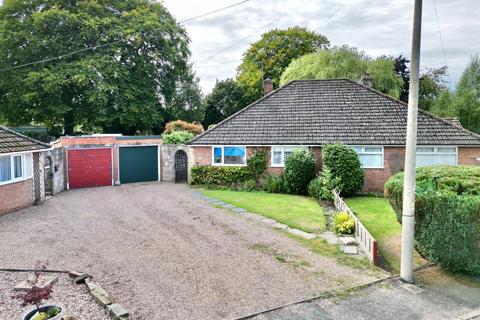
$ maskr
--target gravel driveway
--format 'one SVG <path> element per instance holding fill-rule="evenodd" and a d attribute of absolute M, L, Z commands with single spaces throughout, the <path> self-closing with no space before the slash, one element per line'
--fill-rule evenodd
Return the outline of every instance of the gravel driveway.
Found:
<path fill-rule="evenodd" d="M 338 264 L 333 260 L 313 253 L 296 241 L 258 222 L 212 206 L 200 198 L 189 186 L 164 183 L 150 183 L 68 191 L 51 198 L 42 205 L 14 212 L 0 217 L 0 251 L 3 257 L 0 268 L 31 268 L 36 260 L 48 260 L 52 269 L 87 271 L 132 314 L 131 319 L 217 319 L 232 318 L 310 296 L 323 291 L 374 279 L 373 275 Z"/>

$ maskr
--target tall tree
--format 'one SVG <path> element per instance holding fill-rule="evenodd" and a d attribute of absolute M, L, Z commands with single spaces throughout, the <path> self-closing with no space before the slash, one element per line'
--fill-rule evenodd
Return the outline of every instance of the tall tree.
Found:
<path fill-rule="evenodd" d="M 309 54 L 293 61 L 284 72 L 281 77 L 281 83 L 284 84 L 292 80 L 301 79 L 319 79 L 348 78 L 357 81 L 359 81 L 363 75 L 368 73 L 373 76 L 373 87 L 378 90 L 396 98 L 399 98 L 403 85 L 403 81 L 400 75 L 395 73 L 395 64 L 394 60 L 386 57 L 382 57 L 375 59 L 370 58 L 354 48 L 345 45 L 327 50 L 321 50 L 315 53 Z"/>
<path fill-rule="evenodd" d="M 440 95 L 446 88 L 444 79 L 447 74 L 447 67 L 444 66 L 439 68 L 428 68 L 421 73 L 419 81 L 419 107 L 425 110 L 430 110 L 440 96 Z M 401 55 L 395 58 L 395 72 L 401 76 L 404 82 L 404 84 L 399 99 L 407 103 L 408 104 L 410 72 L 408 66 L 409 60 Z"/>
<path fill-rule="evenodd" d="M 480 134 L 480 57 L 478 54 L 473 56 L 470 62 L 464 71 L 456 88 L 453 93 L 447 91 L 443 93 L 433 107 L 432 112 L 443 117 L 457 117 L 460 121 L 463 127 L 472 131 Z"/>
<path fill-rule="evenodd" d="M 272 79 L 274 87 L 278 87 L 281 75 L 288 66 L 292 60 L 306 54 L 328 47 L 329 43 L 328 39 L 324 36 L 301 27 L 293 27 L 285 30 L 275 29 L 263 34 L 260 40 L 252 44 L 244 54 L 242 62 L 238 69 L 237 79 L 241 85 L 245 87 L 249 103 L 262 96 L 263 89 L 262 84 L 262 80 L 266 78 Z"/>
<path fill-rule="evenodd" d="M 145 132 L 160 132 L 166 117 L 172 117 L 187 104 L 179 103 L 179 95 L 185 94 L 185 88 L 189 88 L 190 103 L 196 99 L 197 89 L 192 88 L 192 77 L 188 62 L 190 52 L 188 46 L 189 40 L 184 28 L 178 24 L 162 4 L 149 0 L 100 0 L 94 1 L 52 0 L 5 0 L 0 9 L 0 69 L 5 69 L 34 61 L 45 60 L 62 55 L 66 55 L 59 59 L 0 72 L 0 117 L 13 124 L 36 122 L 44 123 L 49 127 L 63 127 L 65 134 L 72 134 L 75 129 L 87 132 L 99 127 L 106 131 L 117 130 L 124 133 Z M 69 55 L 70 52 L 112 43 L 116 44 Z"/>
<path fill-rule="evenodd" d="M 205 117 L 203 123 L 205 128 L 212 124 L 216 124 L 231 115 L 243 108 L 248 104 L 248 99 L 244 87 L 240 85 L 233 79 L 227 79 L 225 80 L 217 81 L 211 93 L 204 98 Z"/>

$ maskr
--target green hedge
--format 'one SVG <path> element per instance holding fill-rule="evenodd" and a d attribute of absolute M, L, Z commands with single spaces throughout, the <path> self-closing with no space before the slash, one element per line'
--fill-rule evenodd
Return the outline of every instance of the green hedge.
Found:
<path fill-rule="evenodd" d="M 316 159 L 312 152 L 307 149 L 301 148 L 293 151 L 293 152 L 286 160 L 283 175 L 284 184 L 288 192 L 289 193 L 302 195 L 307 193 L 307 189 L 310 182 L 315 176 Z"/>
<path fill-rule="evenodd" d="M 456 167 L 426 167 L 417 169 L 415 212 L 415 238 L 417 250 L 424 256 L 451 271 L 476 275 L 480 275 L 480 167 L 464 166 Z M 401 222 L 403 193 L 403 173 L 399 173 L 389 179 L 385 185 L 385 195 L 396 212 L 398 221 Z"/>
<path fill-rule="evenodd" d="M 207 166 L 193 166 L 191 169 L 192 184 L 201 185 L 214 185 L 227 186 L 231 184 L 242 182 L 252 178 L 252 174 L 250 170 L 246 167 L 239 167 Z"/>
<path fill-rule="evenodd" d="M 335 182 L 339 185 L 335 187 L 341 191 L 342 195 L 347 196 L 351 195 L 362 189 L 364 182 L 364 172 L 357 154 L 352 148 L 343 144 L 337 143 L 335 144 L 327 144 L 322 146 L 322 166 L 329 169 L 333 179 L 338 178 L 339 180 Z"/>

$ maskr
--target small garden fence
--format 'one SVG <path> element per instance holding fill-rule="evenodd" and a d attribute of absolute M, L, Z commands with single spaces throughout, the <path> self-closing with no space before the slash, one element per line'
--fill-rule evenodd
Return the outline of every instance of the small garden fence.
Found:
<path fill-rule="evenodd" d="M 367 256 L 372 264 L 377 264 L 378 254 L 377 242 L 375 239 L 357 217 L 340 196 L 336 190 L 333 190 L 334 202 L 335 206 L 338 211 L 342 211 L 346 212 L 351 215 L 355 222 L 355 230 L 354 234 L 356 239 Z"/>

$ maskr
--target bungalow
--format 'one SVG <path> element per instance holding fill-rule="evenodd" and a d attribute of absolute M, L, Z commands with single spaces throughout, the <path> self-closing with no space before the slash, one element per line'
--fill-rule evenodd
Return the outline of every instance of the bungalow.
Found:
<path fill-rule="evenodd" d="M 43 160 L 43 152 L 50 149 L 50 145 L 25 136 L 4 127 L 0 125 L 0 214 L 31 205 L 40 202 L 44 199 L 43 172 L 41 164 Z"/>
<path fill-rule="evenodd" d="M 193 151 L 193 164 L 198 165 L 227 166 L 245 166 L 247 158 L 256 150 L 266 151 L 269 156 L 268 172 L 278 174 L 282 172 L 285 160 L 295 148 L 304 147 L 310 148 L 317 158 L 317 169 L 321 170 L 321 148 L 323 144 L 339 142 L 349 145 L 357 152 L 365 172 L 364 192 L 382 192 L 384 183 L 392 175 L 404 169 L 407 115 L 407 104 L 374 90 L 371 86 L 346 79 L 310 80 L 293 81 L 272 92 L 267 91 L 265 96 L 196 137 L 188 142 Z M 417 166 L 442 165 L 480 165 L 480 136 L 465 129 L 458 123 L 437 117 L 425 111 L 420 111 L 418 115 L 418 131 Z"/>

